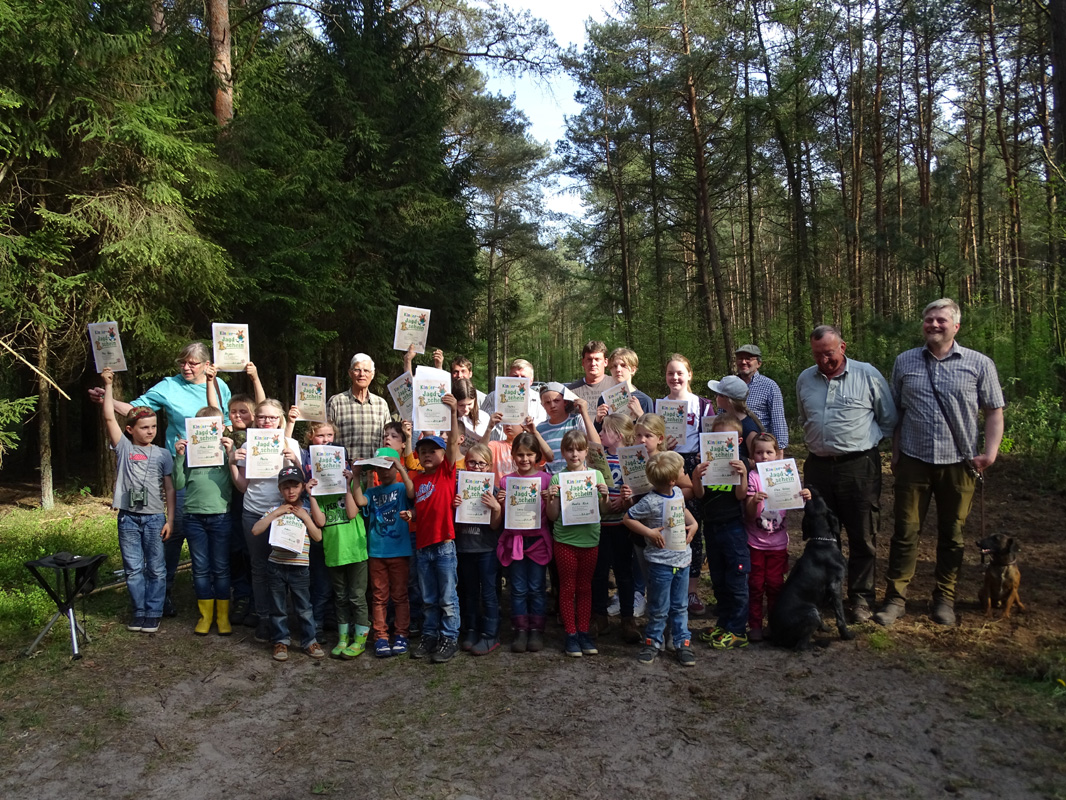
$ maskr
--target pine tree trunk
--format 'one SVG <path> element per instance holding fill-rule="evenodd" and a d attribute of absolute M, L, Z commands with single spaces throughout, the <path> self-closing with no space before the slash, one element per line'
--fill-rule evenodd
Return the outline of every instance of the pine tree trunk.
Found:
<path fill-rule="evenodd" d="M 37 409 L 39 424 L 39 444 L 41 496 L 41 508 L 47 510 L 54 508 L 54 497 L 52 463 L 51 401 L 52 389 L 50 382 L 39 377 L 38 381 L 39 391 Z M 49 334 L 47 328 L 42 324 L 38 326 L 37 343 L 37 367 L 46 376 L 49 370 Z"/>

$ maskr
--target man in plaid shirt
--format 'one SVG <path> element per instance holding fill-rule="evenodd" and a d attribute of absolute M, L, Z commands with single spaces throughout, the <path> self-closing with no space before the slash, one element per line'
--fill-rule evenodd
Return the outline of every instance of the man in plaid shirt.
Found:
<path fill-rule="evenodd" d="M 375 375 L 375 365 L 370 356 L 364 353 L 357 353 L 351 360 L 349 374 L 352 385 L 350 390 L 330 397 L 328 404 L 328 417 L 334 421 L 337 444 L 345 447 L 348 459 L 355 460 L 373 457 L 380 444 L 384 427 L 392 418 L 387 402 L 382 398 L 369 392 L 369 387 Z"/>
<path fill-rule="evenodd" d="M 750 411 L 762 424 L 764 429 L 776 438 L 781 449 L 786 448 L 789 442 L 788 427 L 784 412 L 782 394 L 778 384 L 758 371 L 762 363 L 760 348 L 753 344 L 746 344 L 735 350 L 736 374 L 747 383 L 749 387 L 746 403 Z"/>

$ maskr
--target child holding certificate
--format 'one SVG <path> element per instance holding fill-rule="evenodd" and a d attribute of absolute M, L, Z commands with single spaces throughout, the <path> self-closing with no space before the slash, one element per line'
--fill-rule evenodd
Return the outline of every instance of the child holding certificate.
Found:
<path fill-rule="evenodd" d="M 596 565 L 600 533 L 600 515 L 607 510 L 609 490 L 600 470 L 587 470 L 588 441 L 582 431 L 572 430 L 563 435 L 560 448 L 567 467 L 551 477 L 546 508 L 548 518 L 553 521 L 554 552 L 559 576 L 559 611 L 566 634 L 564 653 L 568 656 L 596 655 L 598 650 L 589 632 L 591 612 L 591 585 Z"/>
<path fill-rule="evenodd" d="M 543 633 L 545 628 L 547 564 L 552 560 L 552 542 L 544 512 L 544 496 L 550 481 L 550 475 L 537 467 L 541 457 L 539 439 L 526 431 L 514 438 L 511 453 L 515 471 L 502 479 L 497 499 L 507 504 L 508 484 L 514 479 L 533 479 L 536 492 L 532 505 L 534 519 L 515 521 L 506 504 L 504 527 L 497 546 L 497 555 L 502 566 L 509 568 L 512 622 L 515 634 L 511 649 L 513 653 L 536 652 L 543 648 Z M 511 502 L 518 508 L 517 498 L 512 491 Z"/>
<path fill-rule="evenodd" d="M 491 452 L 484 444 L 478 443 L 467 449 L 464 472 L 459 473 L 459 490 L 453 503 L 457 511 L 455 527 L 458 568 L 460 615 L 464 630 L 459 648 L 474 655 L 486 655 L 499 647 L 499 599 L 496 586 L 499 567 L 496 552 L 498 533 L 503 521 L 503 509 L 496 497 Z M 464 505 L 474 507 L 474 515 L 485 518 L 474 522 L 465 512 Z"/>
<path fill-rule="evenodd" d="M 223 424 L 222 411 L 208 405 L 199 410 L 192 421 L 187 420 L 187 429 L 192 430 L 193 443 L 184 437 L 175 443 L 174 484 L 176 490 L 185 489 L 184 526 L 192 564 L 193 581 L 200 617 L 194 628 L 196 635 L 207 635 L 217 615 L 217 630 L 220 635 L 232 634 L 229 616 L 230 592 L 230 539 L 232 523 L 229 515 L 232 492 L 229 471 L 223 460 L 212 466 L 189 466 L 188 448 L 206 445 L 217 454 L 219 445 L 229 454 L 233 449 L 233 439 L 221 435 Z M 199 434 L 197 423 L 201 419 L 213 424 L 207 431 Z"/>
<path fill-rule="evenodd" d="M 749 600 L 748 621 L 751 641 L 763 641 L 763 596 L 766 600 L 766 616 L 770 614 L 783 586 L 788 566 L 788 535 L 786 527 L 786 512 L 766 508 L 766 494 L 758 469 L 752 469 L 748 475 L 744 508 L 744 525 L 751 567 L 748 578 Z M 775 437 L 768 433 L 760 433 L 753 437 L 751 458 L 755 464 L 780 460 L 784 457 Z M 799 495 L 805 502 L 811 499 L 810 489 L 802 488 Z"/>
<path fill-rule="evenodd" d="M 286 462 L 300 464 L 300 449 L 296 440 L 282 437 L 283 411 L 280 401 L 269 398 L 256 406 L 253 419 L 254 427 L 248 428 L 245 445 L 230 454 L 230 476 L 235 488 L 244 495 L 244 509 L 242 517 L 242 527 L 250 558 L 253 600 L 257 621 L 255 640 L 265 642 L 271 640 L 270 613 L 270 593 L 267 566 L 271 548 L 265 538 L 252 535 L 252 527 L 267 512 L 281 504 L 282 496 L 276 480 Z M 280 449 L 280 454 L 267 453 L 267 449 L 274 450 Z M 261 440 L 265 442 L 262 448 L 257 444 Z"/>
<path fill-rule="evenodd" d="M 279 661 L 287 660 L 290 641 L 288 618 L 288 601 L 290 597 L 301 628 L 302 646 L 307 654 L 314 659 L 324 659 L 325 652 L 317 641 L 310 599 L 308 556 L 310 539 L 321 540 L 321 532 L 301 502 L 304 486 L 302 469 L 298 466 L 288 465 L 281 470 L 277 478 L 277 485 L 282 503 L 266 512 L 251 528 L 252 535 L 266 541 L 269 548 L 268 567 L 270 598 L 270 620 L 272 625 L 273 659 Z M 261 535 L 270 531 L 270 537 Z"/>
<path fill-rule="evenodd" d="M 746 465 L 742 459 L 728 462 L 733 472 L 742 478 L 738 484 L 703 486 L 703 477 L 710 464 L 706 461 L 699 464 L 693 474 L 695 495 L 699 500 L 707 547 L 707 561 L 717 601 L 717 626 L 700 636 L 713 647 L 731 649 L 745 646 L 748 642 L 746 627 L 748 612 L 748 575 L 750 571 L 750 561 L 743 521 L 743 502 L 747 497 Z M 732 431 L 740 435 L 743 429 L 740 422 L 730 415 L 722 415 L 715 418 L 712 425 L 712 432 Z"/>
<path fill-rule="evenodd" d="M 686 507 L 677 482 L 684 468 L 684 460 L 678 453 L 667 452 L 654 454 L 648 459 L 647 474 L 653 489 L 628 511 L 622 522 L 628 529 L 646 539 L 645 556 L 648 568 L 648 621 L 645 631 L 645 643 L 637 657 L 639 664 L 652 664 L 664 645 L 665 628 L 669 620 L 677 659 L 682 666 L 694 666 L 695 660 L 690 641 L 691 635 L 688 629 L 688 582 L 692 551 L 689 545 L 698 530 L 698 524 Z"/>

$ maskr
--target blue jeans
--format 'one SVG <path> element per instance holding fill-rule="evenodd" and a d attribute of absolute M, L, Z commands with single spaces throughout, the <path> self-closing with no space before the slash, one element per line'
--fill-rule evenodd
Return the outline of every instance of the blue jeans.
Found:
<path fill-rule="evenodd" d="M 458 639 L 460 627 L 459 604 L 457 590 L 457 558 L 454 540 L 431 545 L 417 550 L 415 559 L 423 602 L 424 616 L 422 633 L 423 639 L 441 636 L 454 640 Z"/>
<path fill-rule="evenodd" d="M 677 568 L 648 561 L 647 595 L 647 612 L 648 620 L 645 631 L 646 638 L 652 640 L 661 650 L 664 643 L 664 632 L 669 618 L 674 646 L 679 647 L 686 640 L 692 638 L 688 626 L 688 589 L 689 567 Z"/>
<path fill-rule="evenodd" d="M 499 618 L 499 599 L 496 586 L 499 564 L 495 551 L 481 553 L 459 553 L 458 558 L 458 572 L 459 576 L 461 617 L 464 629 L 477 632 L 485 637 L 492 638 L 498 636 Z"/>
<path fill-rule="evenodd" d="M 316 631 L 311 607 L 309 586 L 310 582 L 308 566 L 285 565 L 267 561 L 267 567 L 271 602 L 270 617 L 273 627 L 273 642 L 289 645 L 290 641 L 288 618 L 288 597 L 291 595 L 294 610 L 298 618 L 302 635 L 301 647 L 306 648 L 316 641 Z"/>
<path fill-rule="evenodd" d="M 185 535 L 189 545 L 195 594 L 198 600 L 228 600 L 230 596 L 230 541 L 231 521 L 228 513 L 206 514 L 186 513 L 184 517 Z"/>
<path fill-rule="evenodd" d="M 186 538 L 184 518 L 184 505 L 186 489 L 176 490 L 176 500 L 170 536 L 164 544 L 166 593 L 170 595 L 175 578 L 180 559 L 181 551 Z"/>
<path fill-rule="evenodd" d="M 544 617 L 546 610 L 546 567 L 528 558 L 512 561 L 509 570 L 509 575 L 511 586 L 511 612 L 513 617 L 530 616 Z"/>
<path fill-rule="evenodd" d="M 733 634 L 740 635 L 746 633 L 749 610 L 748 576 L 751 570 L 747 536 L 739 519 L 721 523 L 706 518 L 704 527 L 707 537 L 707 561 L 717 603 L 718 617 L 717 625 Z"/>
<path fill-rule="evenodd" d="M 161 618 L 166 587 L 165 570 L 164 543 L 161 538 L 162 530 L 166 522 L 166 514 L 139 514 L 120 510 L 117 522 L 119 544 L 134 618 L 138 617 Z"/>

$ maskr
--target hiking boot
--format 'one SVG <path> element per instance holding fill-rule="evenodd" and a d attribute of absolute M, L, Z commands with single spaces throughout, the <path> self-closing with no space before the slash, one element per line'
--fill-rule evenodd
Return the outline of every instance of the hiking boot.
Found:
<path fill-rule="evenodd" d="M 726 650 L 743 648 L 747 646 L 749 642 L 747 635 L 743 634 L 736 634 L 726 631 L 712 641 L 712 647 L 716 649 L 722 649 Z"/>
<path fill-rule="evenodd" d="M 310 644 L 305 650 L 306 654 L 314 659 L 319 660 L 326 657 L 326 652 L 316 640 Z"/>
<path fill-rule="evenodd" d="M 444 663 L 451 660 L 458 651 L 458 644 L 456 640 L 449 637 L 441 637 L 439 646 L 437 650 L 431 654 L 429 659 L 431 663 Z"/>
<path fill-rule="evenodd" d="M 653 663 L 657 657 L 659 651 L 654 641 L 650 639 L 646 639 L 644 644 L 637 656 L 638 663 L 645 665 L 649 665 Z"/>
<path fill-rule="evenodd" d="M 439 640 L 435 637 L 427 637 L 423 636 L 420 641 L 419 646 L 409 652 L 412 659 L 420 659 L 428 657 L 438 650 Z"/>
<path fill-rule="evenodd" d="M 282 662 L 288 660 L 288 646 L 282 643 L 276 643 L 273 648 L 273 659 Z"/>
<path fill-rule="evenodd" d="M 401 635 L 396 635 L 393 640 L 391 651 L 393 656 L 406 654 L 408 651 L 408 638 Z"/>
<path fill-rule="evenodd" d="M 864 601 L 857 600 L 853 603 L 850 616 L 852 624 L 862 624 L 870 621 L 873 616 L 868 604 Z"/>
<path fill-rule="evenodd" d="M 471 650 L 472 655 L 477 656 L 487 655 L 500 647 L 500 642 L 498 636 L 483 636 L 475 646 Z"/>
<path fill-rule="evenodd" d="M 480 639 L 480 638 L 476 630 L 467 630 L 464 634 L 460 642 L 459 647 L 463 652 L 470 652 Z"/>
<path fill-rule="evenodd" d="M 942 598 L 937 598 L 934 602 L 930 617 L 935 624 L 946 626 L 955 626 L 956 620 L 952 602 Z"/>
<path fill-rule="evenodd" d="M 882 607 L 872 618 L 874 622 L 884 627 L 888 627 L 894 624 L 897 620 L 905 615 L 905 602 L 893 600 L 885 603 Z"/>
<path fill-rule="evenodd" d="M 594 641 L 587 632 L 578 632 L 577 637 L 581 651 L 583 655 L 597 655 L 599 652 Z"/>
<path fill-rule="evenodd" d="M 691 646 L 691 641 L 686 639 L 681 644 L 675 648 L 676 652 L 676 657 L 680 665 L 684 667 L 694 667 L 696 661 L 694 652 Z"/>
<path fill-rule="evenodd" d="M 384 658 L 391 657 L 393 654 L 388 639 L 380 638 L 375 641 L 374 648 L 374 655 L 378 658 Z"/>
<path fill-rule="evenodd" d="M 621 639 L 627 644 L 636 644 L 641 642 L 643 637 L 636 624 L 635 620 L 631 617 L 622 618 L 621 629 Z"/>
<path fill-rule="evenodd" d="M 565 639 L 564 652 L 566 656 L 573 657 L 582 657 L 582 649 L 578 640 L 578 635 L 576 634 L 567 634 Z"/>

